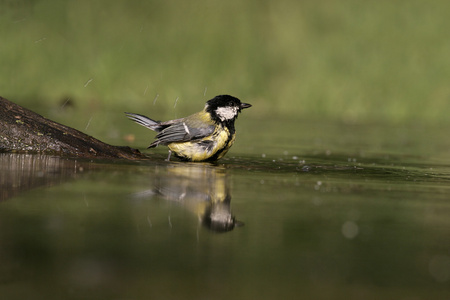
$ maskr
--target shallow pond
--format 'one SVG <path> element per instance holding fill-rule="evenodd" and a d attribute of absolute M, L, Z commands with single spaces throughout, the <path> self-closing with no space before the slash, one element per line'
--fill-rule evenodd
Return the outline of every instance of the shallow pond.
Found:
<path fill-rule="evenodd" d="M 236 145 L 227 156 L 216 164 L 165 162 L 165 149 L 156 149 L 150 160 L 136 162 L 76 159 L 26 154 L 0 153 L 0 294 L 9 299 L 273 299 L 450 299 L 450 162 L 448 130 L 418 126 L 356 125 L 328 122 L 286 122 L 282 132 L 273 124 L 255 121 L 255 127 L 264 130 L 239 132 Z"/>

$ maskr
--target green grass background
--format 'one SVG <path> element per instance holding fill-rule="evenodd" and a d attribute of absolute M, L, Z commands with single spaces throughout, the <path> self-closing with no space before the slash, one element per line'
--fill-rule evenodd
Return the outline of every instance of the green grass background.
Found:
<path fill-rule="evenodd" d="M 354 122 L 367 121 L 449 123 L 450 103 L 450 40 L 448 32 L 450 25 L 450 2 L 409 0 L 389 1 L 332 0 L 314 1 L 281 0 L 277 1 L 258 0 L 143 1 L 1 0 L 0 5 L 0 95 L 20 104 L 43 109 L 61 106 L 68 99 L 81 110 L 135 111 L 143 112 L 155 109 L 161 118 L 173 116 L 174 105 L 179 116 L 199 110 L 205 101 L 218 94 L 229 93 L 253 104 L 253 115 L 263 118 L 273 115 L 294 118 L 318 117 Z"/>

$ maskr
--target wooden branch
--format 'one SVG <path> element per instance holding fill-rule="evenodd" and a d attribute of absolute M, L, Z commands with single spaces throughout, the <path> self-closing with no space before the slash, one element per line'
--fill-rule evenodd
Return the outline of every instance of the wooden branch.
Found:
<path fill-rule="evenodd" d="M 0 151 L 7 152 L 17 152 L 22 153 L 27 152 L 90 158 L 116 158 L 129 159 L 133 160 L 146 158 L 147 157 L 137 150 L 129 147 L 113 146 L 102 142 L 77 130 L 55 122 L 45 118 L 40 115 L 11 102 L 4 98 L 0 97 Z"/>

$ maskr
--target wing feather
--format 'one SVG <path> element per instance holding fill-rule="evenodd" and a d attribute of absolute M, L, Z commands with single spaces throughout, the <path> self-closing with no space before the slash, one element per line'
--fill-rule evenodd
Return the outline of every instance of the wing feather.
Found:
<path fill-rule="evenodd" d="M 206 126 L 208 127 L 194 128 L 189 126 L 184 122 L 180 122 L 182 123 L 177 123 L 170 126 L 164 129 L 156 136 L 158 143 L 165 144 L 176 142 L 185 142 L 203 138 L 213 133 L 214 131 L 214 125 Z"/>
<path fill-rule="evenodd" d="M 185 142 L 200 139 L 210 135 L 215 131 L 215 125 L 203 122 L 203 121 L 196 118 L 189 118 L 175 120 L 177 121 L 165 128 L 156 136 L 156 140 L 152 144 L 151 146 L 155 146 L 159 144 L 165 145 L 176 142 Z"/>

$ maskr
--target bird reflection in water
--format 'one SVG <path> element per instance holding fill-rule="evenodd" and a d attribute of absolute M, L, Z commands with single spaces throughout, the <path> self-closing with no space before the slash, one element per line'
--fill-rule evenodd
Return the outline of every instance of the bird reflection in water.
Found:
<path fill-rule="evenodd" d="M 198 215 L 200 223 L 207 228 L 215 232 L 227 232 L 232 230 L 236 227 L 242 226 L 245 224 L 237 220 L 231 213 L 231 198 L 229 186 L 229 179 L 227 175 L 225 167 L 217 166 L 209 164 L 191 163 L 171 163 L 155 178 L 154 190 L 149 190 L 135 194 L 138 197 L 148 197 L 157 196 L 169 201 L 178 203 L 182 205 L 190 211 Z"/>

